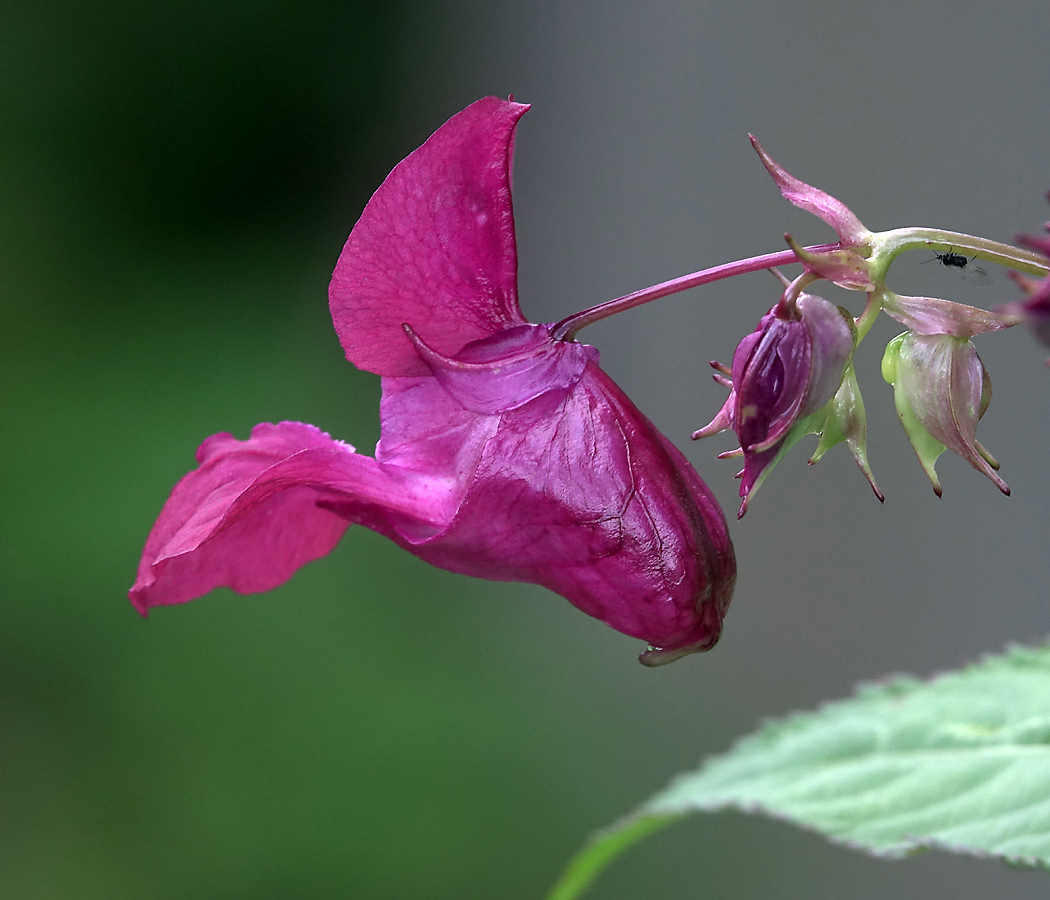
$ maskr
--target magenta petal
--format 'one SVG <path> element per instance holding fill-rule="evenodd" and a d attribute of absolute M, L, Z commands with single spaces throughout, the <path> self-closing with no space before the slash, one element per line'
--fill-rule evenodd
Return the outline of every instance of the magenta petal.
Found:
<path fill-rule="evenodd" d="M 996 308 L 996 313 L 1008 316 L 1016 316 L 1030 328 L 1038 340 L 1045 344 L 1050 345 L 1050 275 L 1041 282 L 1036 282 L 1032 293 L 1022 301 L 1001 305 Z"/>
<path fill-rule="evenodd" d="M 762 319 L 765 329 L 757 346 L 743 360 L 738 348 L 733 361 L 733 384 L 737 395 L 735 430 L 745 453 L 750 450 L 765 451 L 782 439 L 797 417 L 806 395 L 811 373 L 812 339 L 805 323 L 801 320 L 782 320 L 770 314 Z"/>
<path fill-rule="evenodd" d="M 349 524 L 346 519 L 317 505 L 334 498 L 378 505 L 390 514 L 409 521 L 434 519 L 435 502 L 400 475 L 386 472 L 374 460 L 357 455 L 352 447 L 334 440 L 313 426 L 291 422 L 257 425 L 248 441 L 238 441 L 228 434 L 213 435 L 198 449 L 199 468 L 183 478 L 173 490 L 147 541 L 130 598 L 143 615 L 152 606 L 185 602 L 223 585 L 243 594 L 264 591 L 283 583 L 301 566 L 330 552 Z"/>
<path fill-rule="evenodd" d="M 263 591 L 285 581 L 299 566 L 328 552 L 350 523 L 363 524 L 438 567 L 477 577 L 542 584 L 613 627 L 656 645 L 643 660 L 651 666 L 714 645 L 735 582 L 735 561 L 723 513 L 695 471 L 600 369 L 595 348 L 552 338 L 548 327 L 526 323 L 518 309 L 510 176 L 514 128 L 527 107 L 487 97 L 453 118 L 396 168 L 372 198 L 347 242 L 331 282 L 330 303 L 335 326 L 350 361 L 383 375 L 382 429 L 374 460 L 310 426 L 294 423 L 258 426 L 248 442 L 220 434 L 202 444 L 198 468 L 177 484 L 150 536 L 131 597 L 141 613 L 154 605 L 184 602 L 223 584 L 241 592 Z"/>
<path fill-rule="evenodd" d="M 1011 271 L 1010 276 L 1019 284 L 1028 296 L 1022 301 L 1007 304 L 997 307 L 996 312 L 1018 317 L 1030 327 L 1038 340 L 1045 344 L 1050 344 L 1050 275 L 1040 280 L 1025 277 Z M 1019 244 L 1050 258 L 1050 236 L 1046 235 L 1031 236 L 1019 233 L 1016 237 Z M 1050 221 L 1044 225 L 1044 229 L 1050 233 Z"/>
<path fill-rule="evenodd" d="M 325 507 L 382 533 L 429 563 L 462 574 L 494 580 L 531 582 L 551 588 L 584 611 L 623 632 L 667 650 L 701 651 L 715 644 L 735 580 L 735 561 L 723 514 L 706 486 L 688 463 L 592 361 L 571 387 L 550 386 L 524 404 L 492 416 L 463 409 L 435 378 L 384 379 L 383 434 L 376 456 L 387 471 L 411 469 L 417 494 L 425 489 L 440 526 L 389 513 L 386 507 L 334 500 Z M 556 362 L 563 348 L 552 340 L 545 351 Z M 668 661 L 675 654 L 651 657 L 647 662 Z M 498 373 L 502 362 L 494 359 L 492 375 Z"/>
<path fill-rule="evenodd" d="M 510 183 L 510 153 L 515 124 L 530 107 L 488 96 L 454 116 L 393 170 L 371 199 L 347 240 L 334 272 L 329 293 L 332 320 L 348 359 L 360 368 L 386 376 L 424 375 L 428 371 L 402 330 L 402 323 L 408 323 L 428 346 L 449 357 L 467 343 L 525 322 L 518 307 L 516 284 L 517 263 Z"/>

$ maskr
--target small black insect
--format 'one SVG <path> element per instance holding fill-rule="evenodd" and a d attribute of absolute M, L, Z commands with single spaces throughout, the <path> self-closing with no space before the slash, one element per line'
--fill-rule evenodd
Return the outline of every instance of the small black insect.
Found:
<path fill-rule="evenodd" d="M 966 256 L 955 252 L 952 247 L 947 252 L 943 253 L 934 252 L 934 258 L 946 267 L 957 269 L 963 279 L 977 286 L 984 286 L 991 283 L 992 279 L 984 269 L 978 266 L 971 265 L 972 260 Z M 924 262 L 931 262 L 935 260 L 928 260 Z"/>
<path fill-rule="evenodd" d="M 954 267 L 963 268 L 967 266 L 970 261 L 966 256 L 955 253 L 950 249 L 947 253 L 935 253 L 935 257 L 944 265 L 948 267 Z"/>

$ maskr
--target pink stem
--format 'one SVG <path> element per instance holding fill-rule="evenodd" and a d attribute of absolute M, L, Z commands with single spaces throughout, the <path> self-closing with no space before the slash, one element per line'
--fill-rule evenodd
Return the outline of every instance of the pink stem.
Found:
<path fill-rule="evenodd" d="M 799 262 L 794 251 L 789 249 L 736 261 L 696 272 L 649 287 L 595 306 L 569 316 L 555 325 L 550 333 L 557 340 L 572 340 L 581 329 L 609 316 L 688 289 L 746 273 Z M 826 251 L 839 249 L 839 244 L 824 244 L 805 248 L 811 251 Z"/>

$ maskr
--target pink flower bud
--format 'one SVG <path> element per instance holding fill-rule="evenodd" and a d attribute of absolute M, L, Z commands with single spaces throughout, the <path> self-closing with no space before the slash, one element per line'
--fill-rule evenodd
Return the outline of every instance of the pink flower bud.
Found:
<path fill-rule="evenodd" d="M 970 339 L 944 334 L 921 334 L 906 332 L 889 342 L 882 364 L 882 375 L 893 387 L 898 415 L 920 462 L 930 479 L 935 493 L 941 497 L 942 489 L 935 471 L 936 460 L 946 448 L 952 450 L 989 478 L 1005 494 L 1009 495 L 1009 488 L 997 472 L 999 465 L 975 438 L 976 427 L 991 400 L 991 381 Z"/>
<path fill-rule="evenodd" d="M 852 320 L 844 312 L 819 296 L 800 294 L 793 311 L 782 311 L 780 303 L 762 318 L 756 331 L 742 339 L 735 352 L 729 379 L 720 379 L 732 389 L 728 400 L 713 421 L 693 434 L 694 439 L 706 437 L 732 427 L 740 442 L 740 449 L 729 455 L 742 454 L 745 462 L 741 477 L 739 518 L 746 512 L 749 500 L 780 451 L 790 430 L 798 421 L 817 412 L 834 398 L 850 362 L 854 343 Z"/>
<path fill-rule="evenodd" d="M 1027 325 L 1038 340 L 1043 344 L 1050 345 L 1050 274 L 1040 281 L 1019 277 L 1014 277 L 1026 294 L 1023 300 L 1007 304 L 997 307 L 997 312 L 1017 316 Z M 1047 263 L 1050 264 L 1050 235 L 1031 236 L 1020 234 L 1016 237 L 1020 244 L 1047 258 Z M 1043 227 L 1050 233 L 1050 222 Z"/>

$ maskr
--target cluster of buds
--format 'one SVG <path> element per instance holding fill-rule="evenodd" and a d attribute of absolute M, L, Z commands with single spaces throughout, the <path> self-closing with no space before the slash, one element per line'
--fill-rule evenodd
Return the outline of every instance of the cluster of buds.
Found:
<path fill-rule="evenodd" d="M 717 365 L 716 380 L 732 389 L 728 401 L 710 423 L 693 434 L 699 439 L 732 427 L 741 446 L 721 457 L 742 455 L 739 517 L 746 512 L 749 500 L 775 463 L 805 434 L 816 433 L 821 440 L 809 462 L 814 463 L 832 446 L 845 440 L 879 500 L 883 499 L 867 464 L 865 411 L 852 363 L 852 353 L 881 309 L 908 329 L 889 343 L 882 362 L 883 378 L 893 387 L 895 405 L 906 434 L 938 497 L 943 493 L 935 469 L 936 459 L 949 448 L 1009 494 L 1009 488 L 998 474 L 999 465 L 976 439 L 976 428 L 991 399 L 991 380 L 972 343 L 973 336 L 1027 322 L 1045 342 L 1050 343 L 1050 280 L 1018 279 L 1030 294 L 1024 302 L 988 311 L 937 298 L 901 296 L 886 288 L 885 275 L 891 261 L 904 250 L 922 247 L 945 252 L 938 256 L 967 261 L 955 251 L 968 237 L 921 227 L 875 233 L 865 228 L 855 214 L 837 199 L 787 173 L 752 136 L 752 144 L 785 198 L 831 225 L 839 238 L 837 244 L 807 249 L 785 236 L 805 272 L 788 286 L 778 304 L 737 347 L 731 369 Z M 800 287 L 821 279 L 867 295 L 867 307 L 857 320 L 822 298 L 800 293 Z M 1037 272 L 1046 270 L 1038 256 L 977 239 L 968 239 L 985 256 Z M 1021 242 L 1043 256 L 1050 256 L 1050 238 L 1021 238 Z"/>

